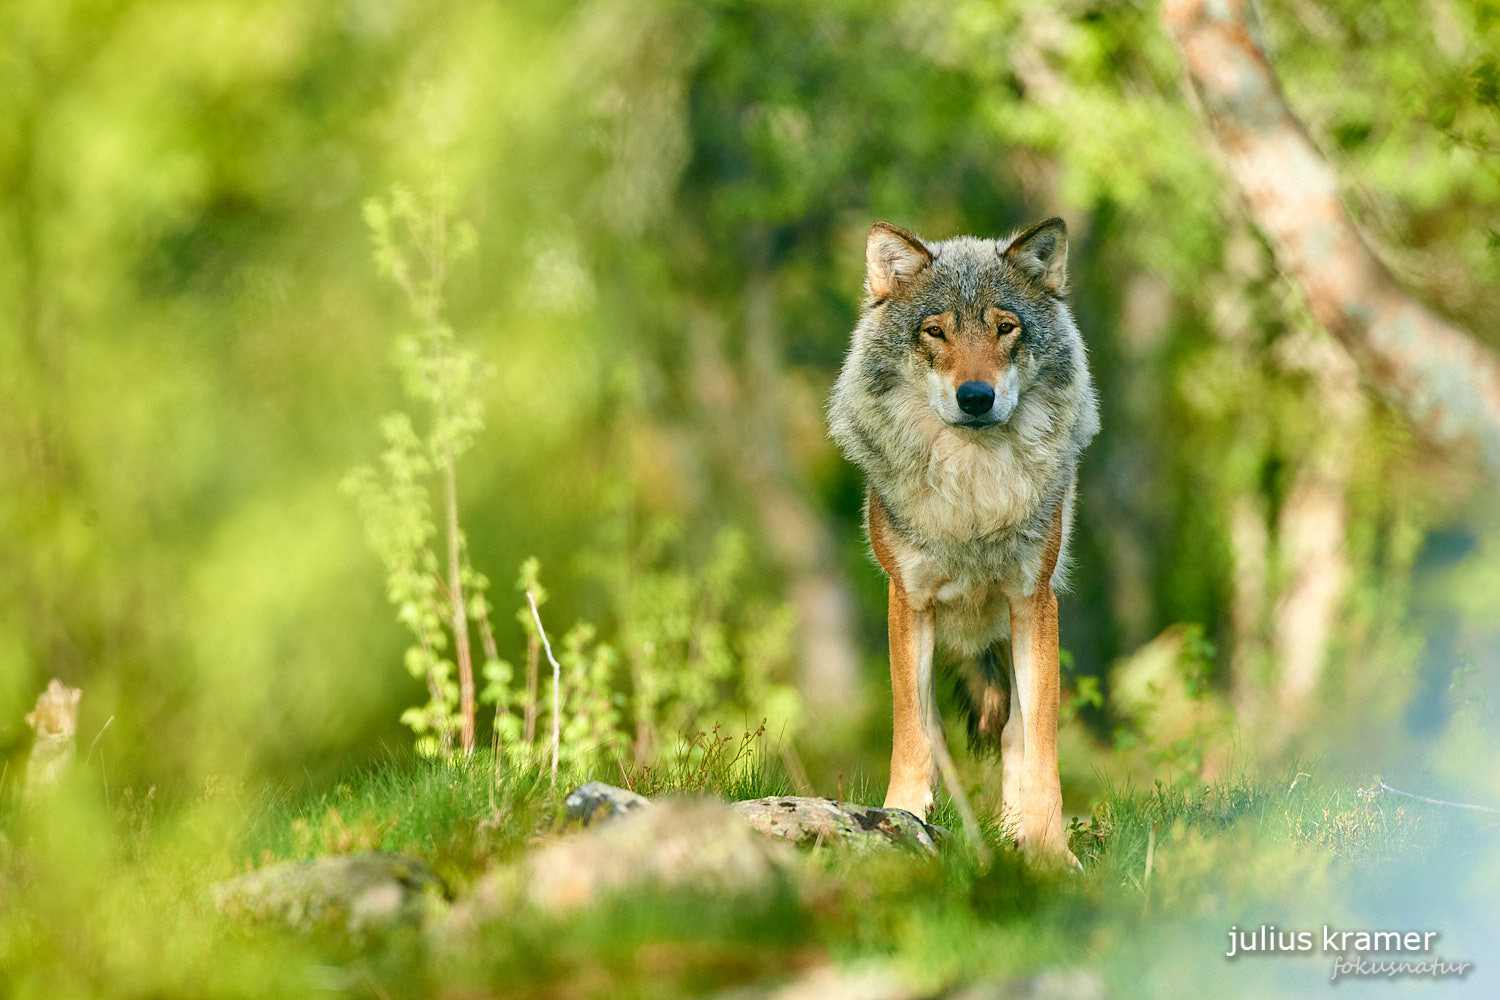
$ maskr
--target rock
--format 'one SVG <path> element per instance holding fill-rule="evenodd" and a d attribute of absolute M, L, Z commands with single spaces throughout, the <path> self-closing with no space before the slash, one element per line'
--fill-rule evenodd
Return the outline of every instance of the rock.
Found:
<path fill-rule="evenodd" d="M 932 994 L 917 987 L 906 974 L 887 962 L 860 962 L 849 966 L 820 965 L 787 982 L 770 986 L 755 984 L 715 995 L 715 1000 L 930 1000 Z"/>
<path fill-rule="evenodd" d="M 448 927 L 462 930 L 519 906 L 531 906 L 553 913 L 568 913 L 616 894 L 634 891 L 693 890 L 717 894 L 746 896 L 766 893 L 784 882 L 798 861 L 791 848 L 761 836 L 729 808 L 713 801 L 669 800 L 647 809 L 631 809 L 627 815 L 603 825 L 562 837 L 540 848 L 519 863 L 490 873 L 476 884 L 470 897 L 454 908 Z"/>
<path fill-rule="evenodd" d="M 715 1000 L 1107 1000 L 1108 993 L 1102 980 L 1096 973 L 1082 969 L 1048 971 L 1028 979 L 1014 980 L 989 980 L 954 984 L 935 991 L 930 984 L 924 986 L 898 965 L 876 959 L 845 965 L 824 965 L 816 967 L 789 981 L 776 984 L 755 984 L 715 995 Z"/>
<path fill-rule="evenodd" d="M 632 791 L 599 782 L 591 782 L 579 787 L 566 797 L 565 806 L 569 817 L 589 826 L 619 818 L 633 811 L 653 805 L 649 799 Z"/>
<path fill-rule="evenodd" d="M 1098 974 L 1086 969 L 1070 969 L 1044 972 L 1028 979 L 974 984 L 956 989 L 946 995 L 946 1000 L 1108 1000 L 1108 990 Z"/>
<path fill-rule="evenodd" d="M 907 810 L 866 807 L 822 798 L 783 796 L 736 802 L 730 807 L 742 816 L 758 831 L 802 845 L 821 843 L 842 842 L 856 849 L 885 848 L 895 845 L 930 853 L 936 853 L 933 829 Z"/>
<path fill-rule="evenodd" d="M 274 864 L 216 885 L 211 892 L 218 910 L 233 916 L 279 921 L 300 929 L 338 927 L 357 932 L 418 925 L 443 906 L 444 886 L 422 861 L 405 855 L 371 852 L 322 857 L 306 861 Z"/>

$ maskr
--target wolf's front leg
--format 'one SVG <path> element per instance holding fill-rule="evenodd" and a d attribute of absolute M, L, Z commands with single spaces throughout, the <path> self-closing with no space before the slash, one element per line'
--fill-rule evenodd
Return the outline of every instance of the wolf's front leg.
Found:
<path fill-rule="evenodd" d="M 1013 704 L 1019 706 L 1022 745 L 1018 787 L 1006 773 L 1002 792 L 1018 794 L 1019 802 L 1002 802 L 1002 810 L 1017 822 L 1017 839 L 1024 850 L 1061 857 L 1076 867 L 1078 863 L 1068 848 L 1062 820 L 1062 803 L 1057 745 L 1060 676 L 1057 601 L 1045 576 L 1032 595 L 1011 595 L 1012 650 L 1016 688 Z M 1013 758 L 1007 756 L 1003 764 L 1009 770 Z"/>
<path fill-rule="evenodd" d="M 888 624 L 894 717 L 890 782 L 884 804 L 888 808 L 903 808 L 924 819 L 933 799 L 934 761 L 932 742 L 932 724 L 936 714 L 933 698 L 933 658 L 935 635 L 935 615 L 931 605 L 916 609 L 898 579 L 892 578 L 889 584 Z"/>

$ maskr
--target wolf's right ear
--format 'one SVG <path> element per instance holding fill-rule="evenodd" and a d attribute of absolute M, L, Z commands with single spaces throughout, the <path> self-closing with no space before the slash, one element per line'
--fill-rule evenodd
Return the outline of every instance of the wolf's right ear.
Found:
<path fill-rule="evenodd" d="M 1013 237 L 1006 246 L 998 248 L 1002 257 L 1014 264 L 1054 294 L 1062 294 L 1066 284 L 1066 268 L 1068 251 L 1066 224 L 1060 217 L 1045 220 Z"/>
<path fill-rule="evenodd" d="M 867 245 L 867 286 L 871 298 L 877 302 L 900 296 L 919 272 L 933 262 L 934 256 L 916 236 L 889 223 L 877 222 L 870 229 Z"/>

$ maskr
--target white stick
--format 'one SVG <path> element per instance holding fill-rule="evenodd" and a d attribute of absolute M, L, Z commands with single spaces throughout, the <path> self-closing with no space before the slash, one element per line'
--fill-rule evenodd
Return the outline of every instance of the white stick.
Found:
<path fill-rule="evenodd" d="M 992 856 L 967 796 L 963 789 L 953 761 L 947 750 L 945 737 L 936 723 L 929 721 L 929 739 L 941 777 L 958 812 L 965 831 L 982 869 L 988 869 L 992 861 Z"/>
<path fill-rule="evenodd" d="M 1384 791 L 1430 804 L 1500 815 L 1500 809 L 1479 805 L 1441 800 L 1406 792 L 1393 788 L 1382 780 L 1378 782 L 1378 787 Z"/>
<path fill-rule="evenodd" d="M 537 604 L 532 593 L 528 588 L 526 595 L 530 609 L 544 647 L 546 656 L 553 669 L 553 709 L 551 775 L 551 787 L 555 790 L 558 770 L 560 735 L 560 666 L 553 653 L 546 633 L 540 618 Z"/>

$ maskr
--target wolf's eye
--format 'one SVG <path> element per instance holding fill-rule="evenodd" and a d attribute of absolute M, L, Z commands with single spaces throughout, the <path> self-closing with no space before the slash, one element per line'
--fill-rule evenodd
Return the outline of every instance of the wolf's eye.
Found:
<path fill-rule="evenodd" d="M 931 325 L 924 328 L 923 332 L 933 338 L 941 340 L 945 339 L 944 331 L 939 326 Z"/>
<path fill-rule="evenodd" d="M 1005 321 L 999 324 L 999 333 L 1003 336 L 1007 335 L 1017 328 L 1016 324 L 1008 321 Z"/>

